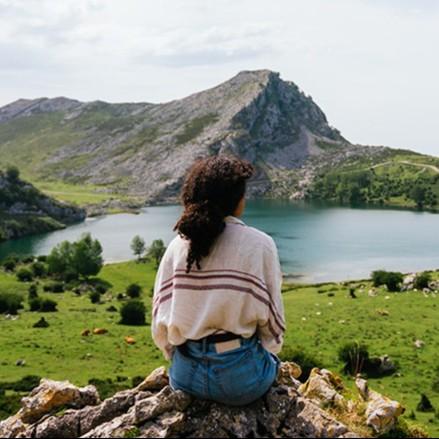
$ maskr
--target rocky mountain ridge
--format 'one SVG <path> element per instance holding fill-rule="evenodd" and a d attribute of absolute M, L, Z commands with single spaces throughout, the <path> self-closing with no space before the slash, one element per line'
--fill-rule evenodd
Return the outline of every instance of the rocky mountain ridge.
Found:
<path fill-rule="evenodd" d="M 195 158 L 218 154 L 233 154 L 249 160 L 256 166 L 257 174 L 249 184 L 250 196 L 300 196 L 301 170 L 315 170 L 314 164 L 341 161 L 350 156 L 375 156 L 383 153 L 383 148 L 360 147 L 351 144 L 334 128 L 329 125 L 322 110 L 292 82 L 282 80 L 278 74 L 268 70 L 242 71 L 231 79 L 217 86 L 182 99 L 160 104 L 142 103 L 110 104 L 99 101 L 85 103 L 61 97 L 52 99 L 19 100 L 0 109 L 0 153 L 37 180 L 56 179 L 72 183 L 89 183 L 102 186 L 102 190 L 123 192 L 142 197 L 148 202 L 173 200 L 178 193 L 184 174 Z M 29 155 L 29 149 L 36 144 L 40 153 Z"/>
<path fill-rule="evenodd" d="M 360 394 L 359 401 L 345 399 L 343 383 L 337 376 L 324 369 L 314 369 L 306 383 L 302 384 L 296 379 L 301 373 L 300 367 L 293 363 L 283 362 L 276 381 L 264 396 L 253 403 L 242 407 L 227 406 L 208 401 L 197 400 L 179 390 L 175 391 L 170 387 L 165 367 L 158 368 L 134 389 L 119 392 L 102 402 L 95 387 L 90 385 L 80 389 L 67 382 L 59 382 L 42 379 L 39 386 L 33 390 L 29 396 L 22 399 L 22 407 L 17 414 L 0 423 L 0 436 L 7 438 L 31 437 L 84 438 L 133 437 L 146 438 L 169 437 L 302 437 L 306 438 L 335 437 L 345 438 L 371 437 L 391 432 L 398 428 L 398 417 L 405 411 L 400 404 L 368 389 L 366 381 L 358 377 L 356 384 Z M 425 437 L 420 430 L 406 428 L 406 435 L 414 434 L 418 437 Z"/>

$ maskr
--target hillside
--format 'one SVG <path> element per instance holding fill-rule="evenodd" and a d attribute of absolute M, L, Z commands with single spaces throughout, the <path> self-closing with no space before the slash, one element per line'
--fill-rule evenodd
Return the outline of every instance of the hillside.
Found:
<path fill-rule="evenodd" d="M 17 238 L 28 234 L 39 233 L 63 228 L 68 224 L 85 219 L 85 212 L 83 209 L 57 201 L 45 195 L 29 183 L 23 181 L 19 178 L 18 171 L 12 169 L 7 173 L 0 172 L 0 242 L 5 240 Z"/>
<path fill-rule="evenodd" d="M 354 145 L 344 138 L 339 131 L 328 124 L 326 116 L 316 103 L 292 82 L 282 80 L 278 74 L 267 70 L 241 72 L 231 79 L 215 87 L 181 99 L 161 104 L 141 103 L 111 104 L 102 101 L 84 102 L 61 97 L 57 98 L 22 99 L 0 108 L 0 165 L 13 164 L 18 166 L 26 178 L 47 193 L 61 199 L 86 204 L 108 202 L 109 198 L 135 197 L 135 204 L 174 201 L 185 173 L 195 158 L 220 153 L 235 154 L 252 162 L 258 169 L 249 186 L 250 196 L 302 199 L 307 198 L 337 199 L 330 191 L 316 190 L 315 183 L 330 170 L 334 171 L 347 164 L 360 166 L 393 162 L 394 156 L 403 153 L 407 162 L 418 155 L 409 151 L 393 150 L 389 148 Z M 432 157 L 421 156 L 423 163 L 431 164 Z M 386 204 L 392 204 L 392 200 L 384 198 Z M 415 179 L 416 173 L 406 172 Z"/>

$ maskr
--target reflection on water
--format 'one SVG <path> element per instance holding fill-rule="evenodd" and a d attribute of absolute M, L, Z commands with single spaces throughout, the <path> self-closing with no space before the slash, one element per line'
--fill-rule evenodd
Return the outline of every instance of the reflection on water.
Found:
<path fill-rule="evenodd" d="M 439 268 L 439 215 L 399 210 L 357 209 L 322 206 L 284 201 L 260 200 L 248 202 L 243 219 L 247 224 L 259 228 L 272 236 L 278 247 L 283 271 L 296 279 L 299 274 L 302 281 L 315 281 L 338 280 L 368 277 L 372 270 L 381 268 L 408 271 Z M 143 237 L 147 243 L 160 238 L 167 243 L 176 235 L 172 230 L 181 212 L 180 206 L 157 206 L 145 208 L 140 215 L 122 214 L 93 218 L 63 230 L 0 244 L 0 258 L 10 253 L 25 254 L 47 254 L 52 247 L 63 240 L 77 240 L 83 232 L 89 232 L 103 243 L 105 260 L 109 262 L 134 258 L 129 244 L 136 233 Z"/>

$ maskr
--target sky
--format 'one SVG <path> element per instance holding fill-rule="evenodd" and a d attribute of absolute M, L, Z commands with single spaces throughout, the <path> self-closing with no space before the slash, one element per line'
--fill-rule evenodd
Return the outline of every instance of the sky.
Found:
<path fill-rule="evenodd" d="M 85 101 L 100 100 L 111 102 L 163 102 L 180 98 L 213 86 L 230 78 L 242 70 L 269 69 L 280 73 L 282 79 L 293 81 L 322 108 L 331 124 L 353 143 L 404 148 L 439 156 L 438 118 L 439 112 L 439 0 L 124 0 L 0 0 L 0 106 L 21 98 L 65 96 Z"/>

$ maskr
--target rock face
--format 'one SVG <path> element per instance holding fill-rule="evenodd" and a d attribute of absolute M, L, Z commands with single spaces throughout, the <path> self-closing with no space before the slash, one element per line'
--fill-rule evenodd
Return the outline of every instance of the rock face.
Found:
<path fill-rule="evenodd" d="M 12 178 L 0 171 L 0 241 L 19 237 L 27 234 L 43 232 L 62 228 L 67 224 L 83 220 L 86 214 L 83 209 L 54 200 L 42 193 L 29 183 L 23 181 L 17 177 Z"/>
<path fill-rule="evenodd" d="M 26 398 L 22 399 L 22 407 L 17 414 L 0 423 L 0 437 L 54 437 L 61 438 L 88 437 L 92 438 L 125 437 L 155 438 L 160 437 L 310 437 L 362 437 L 358 432 L 351 431 L 337 418 L 348 419 L 351 414 L 357 421 L 358 427 L 365 431 L 367 421 L 379 435 L 393 427 L 401 409 L 381 413 L 381 419 L 372 421 L 374 414 L 380 409 L 379 394 L 369 391 L 365 383 L 361 382 L 361 395 L 366 401 L 371 400 L 373 405 L 362 416 L 355 412 L 355 403 L 345 400 L 340 393 L 342 386 L 341 381 L 328 371 L 315 369 L 310 377 L 310 381 L 303 386 L 295 379 L 301 370 L 293 363 L 282 363 L 277 380 L 270 390 L 260 399 L 249 405 L 241 407 L 231 407 L 208 401 L 196 400 L 183 392 L 173 390 L 169 385 L 165 368 L 158 368 L 136 388 L 119 392 L 101 403 L 94 386 L 79 389 L 66 382 L 56 382 L 43 379 L 38 387 Z M 389 405 L 389 400 L 381 396 L 385 404 Z M 340 397 L 334 398 L 336 392 Z"/>
<path fill-rule="evenodd" d="M 65 98 L 20 100 L 0 108 L 0 150 L 10 163 L 26 166 L 26 161 L 15 163 L 14 148 L 25 152 L 23 145 L 30 144 L 33 138 L 43 132 L 47 143 L 53 145 L 31 171 L 42 178 L 48 175 L 70 182 L 99 184 L 118 192 L 126 192 L 138 196 L 151 203 L 171 200 L 177 195 L 185 173 L 195 158 L 224 153 L 236 155 L 248 160 L 256 166 L 258 172 L 249 184 L 250 195 L 257 196 L 265 195 L 300 198 L 311 181 L 319 164 L 336 164 L 352 158 L 380 154 L 382 148 L 358 147 L 350 144 L 336 129 L 329 126 L 325 115 L 311 97 L 304 94 L 294 83 L 282 80 L 277 73 L 266 70 L 241 72 L 231 79 L 215 87 L 187 97 L 162 104 L 139 103 L 125 104 L 110 104 L 98 101 L 85 103 Z M 1 130 L 8 132 L 8 142 L 1 144 Z M 20 126 L 12 136 L 8 127 Z"/>

